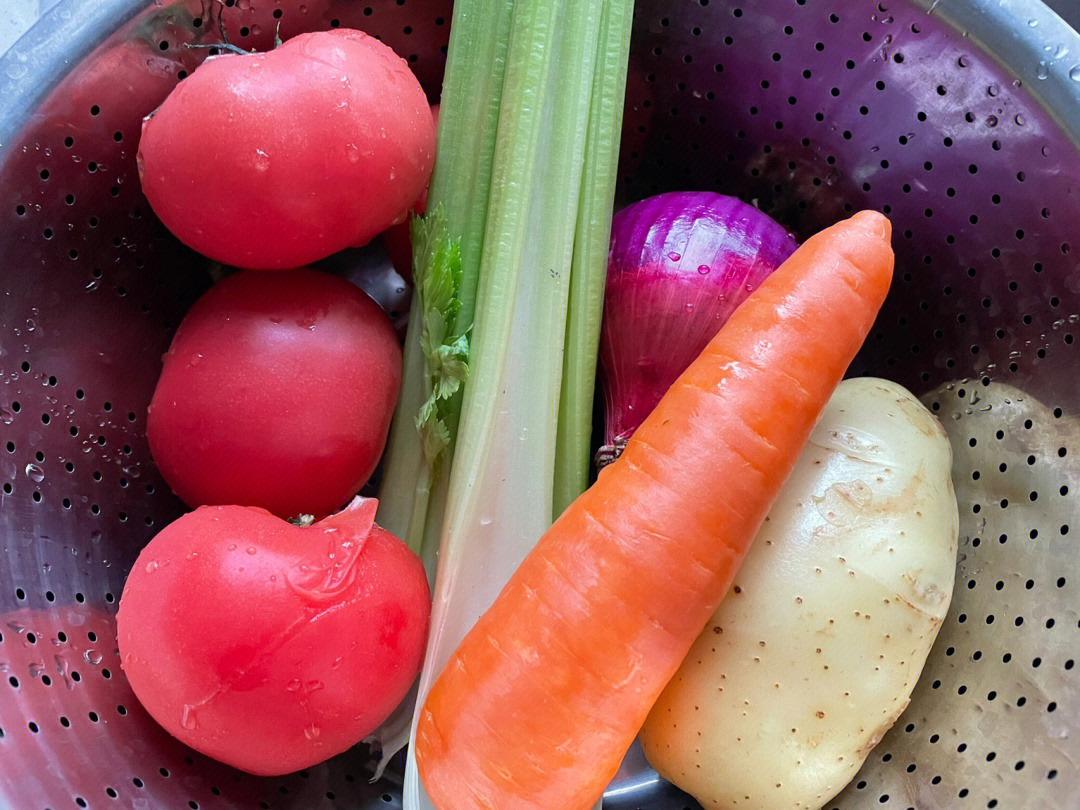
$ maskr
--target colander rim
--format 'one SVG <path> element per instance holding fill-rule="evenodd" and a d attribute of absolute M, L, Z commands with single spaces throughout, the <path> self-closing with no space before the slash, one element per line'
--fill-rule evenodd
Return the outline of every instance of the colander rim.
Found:
<path fill-rule="evenodd" d="M 0 97 L 8 102 L 0 106 L 0 165 L 4 162 L 22 127 L 32 113 L 73 67 L 81 62 L 113 32 L 151 4 L 147 0 L 61 0 L 39 18 L 0 58 Z"/>
<path fill-rule="evenodd" d="M 944 20 L 995 59 L 1007 71 L 1022 81 L 1028 93 L 1036 99 L 1075 144 L 1080 146 L 1080 33 L 1041 0 L 913 0 L 913 4 Z M 1063 55 L 1055 58 L 1051 55 L 1059 51 Z M 1045 68 L 1045 76 L 1041 76 L 1040 67 Z"/>

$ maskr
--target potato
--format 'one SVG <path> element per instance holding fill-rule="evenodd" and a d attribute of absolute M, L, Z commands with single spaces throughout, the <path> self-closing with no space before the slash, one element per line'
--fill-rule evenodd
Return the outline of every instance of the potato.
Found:
<path fill-rule="evenodd" d="M 820 808 L 852 779 L 869 753 L 904 710 L 950 603 L 956 562 L 958 514 L 950 473 L 952 449 L 940 424 L 907 390 L 884 379 L 862 378 L 841 382 L 724 600 L 652 710 L 640 734 L 643 751 L 658 772 L 710 808 Z"/>

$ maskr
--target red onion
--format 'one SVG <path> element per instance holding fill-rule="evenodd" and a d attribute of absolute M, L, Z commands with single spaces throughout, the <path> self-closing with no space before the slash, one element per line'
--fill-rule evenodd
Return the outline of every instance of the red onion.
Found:
<path fill-rule="evenodd" d="M 596 457 L 601 466 L 615 459 L 639 424 L 650 413 L 673 382 L 686 369 L 744 299 L 798 246 L 793 236 L 763 212 L 734 198 L 710 192 L 671 192 L 637 202 L 614 215 L 599 353 L 600 376 L 605 398 L 605 443 Z"/>

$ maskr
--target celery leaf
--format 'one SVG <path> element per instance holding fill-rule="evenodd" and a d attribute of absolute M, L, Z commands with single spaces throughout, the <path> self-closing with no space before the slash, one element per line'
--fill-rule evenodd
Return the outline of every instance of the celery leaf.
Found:
<path fill-rule="evenodd" d="M 415 294 L 419 295 L 422 324 L 420 343 L 425 359 L 428 395 L 415 420 L 427 462 L 434 463 L 451 441 L 447 420 L 450 399 L 460 388 L 468 374 L 469 328 L 457 330 L 456 317 L 461 306 L 460 291 L 462 276 L 460 241 L 450 237 L 443 208 L 438 206 L 424 217 L 414 217 L 411 223 L 411 235 L 414 248 Z"/>

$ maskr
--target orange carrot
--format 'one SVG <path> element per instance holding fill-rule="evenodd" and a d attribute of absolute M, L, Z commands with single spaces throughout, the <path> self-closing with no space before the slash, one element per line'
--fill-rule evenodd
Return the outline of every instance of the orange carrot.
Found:
<path fill-rule="evenodd" d="M 809 239 L 751 295 L 675 384 L 633 436 L 623 454 L 550 528 L 452 657 L 427 696 L 416 731 L 416 759 L 426 790 L 439 810 L 585 810 L 600 797 L 655 700 L 717 607 L 829 398 L 865 338 L 887 293 L 893 268 L 889 221 L 874 212 L 863 212 Z"/>

